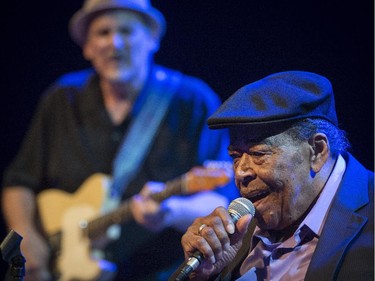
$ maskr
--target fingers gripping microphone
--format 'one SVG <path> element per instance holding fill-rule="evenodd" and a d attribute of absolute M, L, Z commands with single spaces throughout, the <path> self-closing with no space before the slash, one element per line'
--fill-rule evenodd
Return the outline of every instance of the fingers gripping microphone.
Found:
<path fill-rule="evenodd" d="M 245 198 L 241 197 L 234 200 L 230 203 L 228 207 L 228 211 L 235 225 L 239 219 L 243 216 L 250 214 L 253 216 L 255 215 L 255 209 L 251 201 Z M 183 266 L 175 280 L 176 281 L 181 281 L 186 280 L 191 273 L 198 267 L 203 259 L 203 254 L 196 250 L 193 255 L 185 262 Z"/>

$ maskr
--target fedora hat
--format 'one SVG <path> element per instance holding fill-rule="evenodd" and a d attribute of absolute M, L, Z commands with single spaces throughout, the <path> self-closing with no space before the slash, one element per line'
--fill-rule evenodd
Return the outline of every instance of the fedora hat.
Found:
<path fill-rule="evenodd" d="M 73 15 L 69 23 L 69 31 L 72 38 L 78 45 L 81 45 L 85 42 L 87 29 L 89 23 L 95 16 L 104 11 L 120 9 L 132 11 L 141 15 L 150 26 L 159 38 L 164 34 L 166 27 L 165 19 L 161 12 L 154 8 L 151 4 L 149 0 L 86 0 L 82 8 Z"/>

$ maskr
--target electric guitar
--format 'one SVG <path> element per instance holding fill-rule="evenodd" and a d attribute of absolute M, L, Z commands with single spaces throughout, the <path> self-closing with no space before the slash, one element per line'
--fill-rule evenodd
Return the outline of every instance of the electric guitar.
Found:
<path fill-rule="evenodd" d="M 111 226 L 128 222 L 133 219 L 130 209 L 130 198 L 120 203 L 110 199 L 108 195 L 111 179 L 108 175 L 98 173 L 91 176 L 83 183 L 75 193 L 69 193 L 56 189 L 49 189 L 40 193 L 37 197 L 37 201 L 42 227 L 48 238 L 52 252 L 52 270 L 59 281 L 68 281 L 77 280 L 84 281 L 111 280 L 115 270 L 110 262 L 93 257 L 94 250 L 91 246 L 90 241 L 103 235 Z M 201 191 L 213 189 L 227 184 L 231 178 L 231 163 L 216 161 L 212 161 L 206 166 L 192 168 L 189 172 L 180 177 L 165 183 L 165 189 L 150 196 L 159 203 L 172 195 L 191 194 Z"/>

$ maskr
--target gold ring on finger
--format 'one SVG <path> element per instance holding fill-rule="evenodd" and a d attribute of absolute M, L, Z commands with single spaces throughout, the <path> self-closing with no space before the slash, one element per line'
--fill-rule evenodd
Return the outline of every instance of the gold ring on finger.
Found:
<path fill-rule="evenodd" d="M 199 228 L 198 230 L 198 234 L 201 235 L 202 230 L 206 227 L 208 226 L 206 224 L 202 224 Z"/>

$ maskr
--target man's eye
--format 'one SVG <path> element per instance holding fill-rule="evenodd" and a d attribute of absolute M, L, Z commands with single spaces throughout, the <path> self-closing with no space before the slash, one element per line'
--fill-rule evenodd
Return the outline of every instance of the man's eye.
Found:
<path fill-rule="evenodd" d="M 128 35 L 132 33 L 132 30 L 129 28 L 121 28 L 120 31 L 120 33 L 124 35 Z"/>
<path fill-rule="evenodd" d="M 232 153 L 228 155 L 234 160 L 240 157 L 240 155 L 238 154 Z"/>
<path fill-rule="evenodd" d="M 266 155 L 266 153 L 265 152 L 257 151 L 252 151 L 249 153 L 251 156 L 260 157 Z"/>
<path fill-rule="evenodd" d="M 104 36 L 108 35 L 110 31 L 107 29 L 100 29 L 102 30 L 97 30 L 97 32 L 95 34 L 98 36 Z"/>

